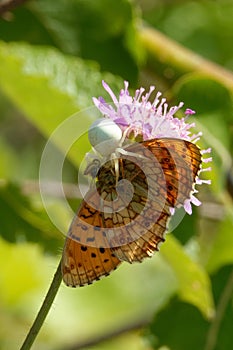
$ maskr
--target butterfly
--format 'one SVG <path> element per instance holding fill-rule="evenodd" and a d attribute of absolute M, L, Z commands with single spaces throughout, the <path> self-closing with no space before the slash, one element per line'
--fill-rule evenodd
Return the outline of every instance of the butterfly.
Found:
<path fill-rule="evenodd" d="M 202 158 L 200 150 L 196 145 L 188 141 L 172 138 L 158 138 L 137 143 L 133 143 L 126 147 L 123 154 L 117 159 L 117 164 L 110 159 L 105 164 L 97 166 L 98 162 L 92 164 L 89 171 L 97 177 L 94 187 L 89 190 L 82 203 L 70 226 L 63 250 L 62 263 L 62 270 L 63 280 L 66 285 L 74 287 L 89 284 L 103 276 L 107 276 L 124 261 L 131 263 L 136 262 L 141 262 L 144 258 L 152 256 L 154 252 L 158 250 L 159 243 L 163 242 L 172 210 L 183 205 L 185 200 L 189 198 L 193 191 L 196 179 L 201 168 Z"/>

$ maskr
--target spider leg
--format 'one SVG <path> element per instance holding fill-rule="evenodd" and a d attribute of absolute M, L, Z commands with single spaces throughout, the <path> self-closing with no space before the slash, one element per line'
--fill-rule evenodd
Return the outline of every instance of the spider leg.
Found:
<path fill-rule="evenodd" d="M 117 147 L 116 152 L 122 154 L 122 155 L 131 156 L 137 158 L 143 159 L 147 159 L 148 158 L 144 156 L 133 152 L 130 152 L 126 150 L 123 148 L 118 148 Z"/>

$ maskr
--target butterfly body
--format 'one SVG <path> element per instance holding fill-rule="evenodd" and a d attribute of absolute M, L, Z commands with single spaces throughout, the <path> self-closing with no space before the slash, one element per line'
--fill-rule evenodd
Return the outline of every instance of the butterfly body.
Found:
<path fill-rule="evenodd" d="M 201 154 L 199 148 L 190 142 L 182 140 L 169 138 L 163 138 L 134 143 L 124 148 L 124 154 L 119 156 L 117 171 L 113 161 L 109 160 L 96 171 L 96 184 L 86 195 L 76 216 L 71 224 L 64 247 L 62 265 L 63 281 L 70 286 L 79 286 L 89 284 L 112 271 L 123 261 L 131 263 L 136 261 L 140 262 L 146 257 L 150 257 L 158 248 L 159 243 L 164 241 L 164 237 L 171 214 L 171 208 L 180 207 L 193 191 L 196 177 L 201 167 Z"/>

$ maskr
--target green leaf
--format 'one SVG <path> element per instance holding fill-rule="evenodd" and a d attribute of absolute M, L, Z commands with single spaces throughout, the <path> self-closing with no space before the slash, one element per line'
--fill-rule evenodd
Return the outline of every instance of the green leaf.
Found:
<path fill-rule="evenodd" d="M 0 167 L 0 178 L 11 179 L 14 177 L 19 166 L 19 164 L 17 156 L 5 141 L 4 139 L 0 137 L 0 160 L 1 158 Z"/>
<path fill-rule="evenodd" d="M 170 301 L 167 307 L 160 311 L 155 317 L 150 327 L 147 337 L 150 341 L 153 348 L 157 350 L 163 347 L 173 350 L 191 350 L 204 349 L 206 333 L 208 329 L 208 322 L 203 317 L 199 310 L 192 305 L 181 301 L 175 298 Z"/>
<path fill-rule="evenodd" d="M 158 313 L 155 316 L 148 331 L 145 335 L 152 345 L 154 349 L 160 349 L 161 346 L 167 347 L 171 350 L 184 350 L 189 349 L 193 350 L 200 349 L 214 349 L 219 350 L 230 349 L 233 339 L 232 331 L 233 313 L 232 299 L 233 281 L 233 273 L 232 266 L 227 266 L 220 270 L 211 278 L 214 298 L 216 306 L 216 314 L 208 321 L 205 319 L 198 309 L 191 305 L 174 298 Z"/>
<path fill-rule="evenodd" d="M 193 212 L 191 216 L 186 214 L 183 207 L 182 208 L 178 208 L 175 213 L 171 218 L 170 222 L 169 223 L 169 230 L 172 231 L 173 236 L 183 244 L 183 245 L 189 241 L 189 239 L 195 236 L 197 232 L 197 227 L 198 219 L 197 210 L 194 206 L 193 211 Z"/>
<path fill-rule="evenodd" d="M 14 242 L 27 240 L 33 242 L 38 242 L 43 246 L 46 251 L 57 253 L 57 249 L 62 245 L 62 237 L 59 231 L 55 229 L 55 228 L 43 211 L 41 213 L 38 209 L 34 208 L 27 197 L 23 196 L 19 188 L 15 185 L 9 183 L 0 185 L 0 219 L 1 223 L 0 230 L 0 235 L 9 242 Z"/>
<path fill-rule="evenodd" d="M 103 71 L 105 70 L 123 76 L 128 80 L 135 81 L 138 72 L 137 61 L 139 55 L 135 48 L 139 46 L 136 34 L 136 14 L 132 2 L 128 0 L 101 0 L 94 2 L 91 0 L 84 1 L 80 0 L 64 1 L 55 2 L 51 0 L 40 0 L 29 4 L 29 7 L 34 15 L 35 14 L 49 31 L 53 40 L 63 52 L 78 55 L 83 58 L 98 61 Z M 130 32 L 131 41 L 127 40 Z M 135 43 L 133 48 L 132 43 Z"/>
<path fill-rule="evenodd" d="M 195 110 L 198 114 L 205 115 L 221 113 L 223 120 L 230 121 L 231 119 L 229 114 L 232 110 L 232 97 L 229 90 L 224 86 L 214 80 L 206 78 L 203 74 L 196 73 L 186 75 L 181 78 L 174 84 L 172 89 L 175 95 L 178 100 L 185 101 L 185 105 Z"/>
<path fill-rule="evenodd" d="M 233 321 L 233 265 L 231 264 L 220 269 L 217 273 L 213 275 L 212 280 L 213 290 L 216 306 L 216 312 L 215 319 L 213 319 L 213 324 L 210 330 L 213 333 L 209 335 L 211 344 L 213 341 L 212 337 L 216 342 L 216 347 L 213 349 L 219 350 L 230 349 L 233 341 L 232 327 Z"/>
<path fill-rule="evenodd" d="M 212 273 L 216 271 L 225 265 L 229 264 L 233 264 L 233 233 L 232 235 L 233 229 L 233 219 L 232 215 L 228 215 L 219 225 L 218 230 L 215 234 L 215 238 L 212 244 L 212 248 L 209 255 L 208 261 L 206 267 L 209 272 Z"/>
<path fill-rule="evenodd" d="M 1 40 L 8 42 L 22 41 L 22 38 L 26 42 L 36 45 L 48 45 L 55 46 L 56 44 L 48 30 L 41 21 L 38 17 L 36 13 L 34 14 L 27 6 L 22 4 L 21 6 L 15 9 L 10 20 L 0 20 L 0 34 Z M 30 30 L 27 29 L 30 28 Z"/>
<path fill-rule="evenodd" d="M 178 281 L 178 289 L 177 293 L 182 300 L 190 303 L 197 307 L 202 312 L 204 316 L 208 318 L 213 315 L 214 309 L 211 287 L 210 281 L 208 276 L 206 272 L 199 264 L 195 262 L 187 255 L 182 247 L 176 239 L 172 235 L 168 235 L 166 243 L 161 247 L 161 254 L 170 265 Z"/>
<path fill-rule="evenodd" d="M 8 44 L 0 43 L 0 87 L 34 125 L 48 138 L 56 127 L 60 126 L 60 132 L 52 139 L 63 152 L 67 153 L 71 145 L 71 140 L 81 138 L 69 153 L 69 157 L 75 164 L 79 164 L 90 147 L 87 138 L 87 132 L 88 128 L 94 119 L 98 116 L 97 109 L 93 107 L 92 96 L 106 96 L 100 80 L 104 79 L 110 84 L 113 89 L 117 87 L 117 91 L 123 86 L 122 81 L 109 74 L 100 74 L 98 68 L 95 64 L 81 60 L 77 58 L 62 55 L 57 50 L 40 47 L 34 47 L 24 44 Z M 68 117 L 73 115 L 76 112 L 80 112 L 72 120 L 72 125 Z M 61 123 L 68 120 L 69 128 L 65 128 L 67 124 L 63 124 L 64 128 L 63 130 Z"/>
<path fill-rule="evenodd" d="M 19 305 L 23 298 L 30 297 L 30 293 L 34 293 L 38 292 L 38 288 L 41 288 L 43 283 L 45 289 L 49 279 L 49 273 L 48 266 L 49 260 L 44 258 L 40 247 L 36 244 L 28 244 L 22 243 L 17 245 L 4 241 L 0 236 L 0 263 L 2 267 L 1 270 L 1 293 L 0 291 L 1 299 L 1 303 L 15 307 L 15 306 Z"/>

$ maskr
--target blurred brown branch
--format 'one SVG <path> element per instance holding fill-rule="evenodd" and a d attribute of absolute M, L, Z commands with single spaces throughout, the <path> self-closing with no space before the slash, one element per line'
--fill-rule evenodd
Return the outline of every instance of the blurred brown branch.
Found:
<path fill-rule="evenodd" d="M 7 1 L 1 1 L 0 4 L 0 16 L 2 16 L 6 13 L 12 10 L 21 5 L 27 1 L 29 0 L 7 0 L 9 1 L 5 0 Z"/>
<path fill-rule="evenodd" d="M 88 339 L 88 340 L 75 343 L 71 345 L 67 345 L 62 348 L 58 349 L 61 350 L 78 350 L 91 347 L 102 342 L 106 341 L 119 336 L 125 333 L 132 331 L 137 330 L 148 325 L 151 321 L 151 318 L 146 317 L 139 320 L 132 321 L 131 323 L 124 325 L 118 327 L 118 328 L 109 331 L 104 334 L 93 337 Z"/>

